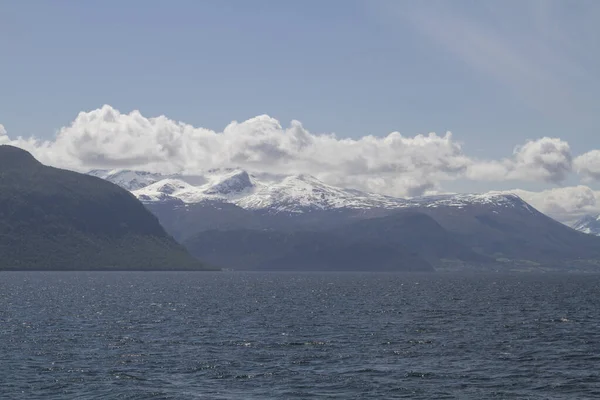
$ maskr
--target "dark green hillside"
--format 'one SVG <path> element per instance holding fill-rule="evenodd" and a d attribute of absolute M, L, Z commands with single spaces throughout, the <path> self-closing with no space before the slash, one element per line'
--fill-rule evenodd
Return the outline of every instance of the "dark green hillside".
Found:
<path fill-rule="evenodd" d="M 574 260 L 588 260 L 593 263 L 600 258 L 600 238 L 576 231 L 556 221 L 534 209 L 519 199 L 514 199 L 515 207 L 494 209 L 489 207 L 454 208 L 450 210 L 442 208 L 423 210 L 448 231 L 455 235 L 456 240 L 480 253 L 496 258 L 504 258 L 514 260 L 527 260 L 546 265 L 553 264 L 566 264 Z"/>
<path fill-rule="evenodd" d="M 152 214 L 129 192 L 113 184 L 98 178 L 42 165 L 27 152 L 11 146 L 0 146 L 0 269 L 27 270 L 84 270 L 103 269 L 126 270 L 199 270 L 204 268 L 167 234 Z"/>
<path fill-rule="evenodd" d="M 432 271 L 432 266 L 421 255 L 402 246 L 375 243 L 368 241 L 353 240 L 327 232 L 286 232 L 270 230 L 238 230 L 224 231 L 215 230 L 202 232 L 183 242 L 192 254 L 216 265 L 241 270 L 352 271 Z"/>
<path fill-rule="evenodd" d="M 288 232 L 272 230 L 215 230 L 200 232 L 183 242 L 191 253 L 200 258 L 216 264 L 238 269 L 273 270 L 336 270 L 389 271 L 430 271 L 444 260 L 454 260 L 466 263 L 486 264 L 494 260 L 473 251 L 459 242 L 432 218 L 422 213 L 412 212 L 400 212 L 389 216 L 358 221 L 345 226 L 324 231 L 302 231 Z"/>

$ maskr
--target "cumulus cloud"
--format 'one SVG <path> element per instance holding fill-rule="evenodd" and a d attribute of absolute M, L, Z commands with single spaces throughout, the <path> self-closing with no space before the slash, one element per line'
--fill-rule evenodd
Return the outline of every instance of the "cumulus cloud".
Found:
<path fill-rule="evenodd" d="M 94 168 L 128 168 L 170 173 L 178 172 L 195 173 L 211 168 L 237 166 L 257 172 L 298 173 L 310 173 L 330 183 L 403 196 L 418 195 L 435 188 L 440 181 L 457 178 L 466 169 L 470 162 L 450 133 L 440 136 L 433 133 L 408 137 L 395 132 L 384 137 L 366 136 L 359 139 L 342 139 L 332 135 L 317 135 L 306 130 L 299 121 L 293 121 L 286 129 L 276 119 L 263 115 L 241 122 L 232 122 L 221 132 L 196 127 L 164 117 L 146 118 L 137 110 L 126 115 L 105 104 L 101 109 L 80 113 L 70 126 L 60 129 L 53 141 L 17 138 L 11 141 L 3 130 L 0 134 L 0 141 L 18 146 L 30 151 L 43 163 L 82 171 Z"/>
<path fill-rule="evenodd" d="M 527 141 L 524 145 L 518 146 L 514 149 L 512 157 L 497 161 L 474 161 L 467 170 L 467 177 L 474 180 L 502 181 L 507 180 L 536 181 L 543 181 L 553 183 L 559 183 L 566 179 L 572 168 L 573 161 L 569 144 L 561 139 L 545 137 L 540 139 Z"/>
<path fill-rule="evenodd" d="M 571 170 L 572 166 L 572 160 L 571 151 L 568 143 L 558 138 L 552 138 L 544 137 L 538 140 L 529 141 L 524 145 L 516 148 L 514 152 L 514 158 L 516 166 L 512 172 L 517 179 L 522 179 L 528 176 L 532 176 L 536 179 L 542 179 L 549 182 L 557 183 L 563 181 Z"/>
<path fill-rule="evenodd" d="M 0 124 L 0 144 L 11 144 L 28 150 L 43 163 L 81 171 L 97 168 L 125 168 L 167 173 L 179 172 L 193 174 L 212 168 L 229 167 L 241 167 L 257 173 L 311 174 L 331 184 L 398 196 L 414 196 L 442 191 L 441 185 L 445 182 L 460 178 L 489 181 L 519 180 L 558 183 L 565 179 L 575 164 L 582 173 L 600 177 L 599 151 L 578 157 L 573 163 L 569 144 L 559 139 L 546 137 L 528 141 L 515 149 L 511 156 L 500 160 L 475 160 L 464 154 L 461 145 L 455 141 L 450 131 L 442 136 L 432 133 L 407 137 L 395 132 L 383 137 L 367 136 L 356 139 L 340 138 L 333 134 L 315 134 L 310 132 L 298 121 L 293 121 L 285 128 L 276 119 L 263 115 L 241 122 L 232 122 L 219 132 L 172 120 L 164 116 L 148 118 L 136 110 L 126 114 L 106 105 L 99 109 L 79 113 L 71 124 L 60 129 L 52 140 L 43 141 L 35 138 L 11 138 Z"/>
<path fill-rule="evenodd" d="M 575 158 L 574 163 L 575 168 L 577 172 L 583 176 L 587 180 L 593 180 L 600 181 L 600 150 L 593 150 L 579 156 Z"/>

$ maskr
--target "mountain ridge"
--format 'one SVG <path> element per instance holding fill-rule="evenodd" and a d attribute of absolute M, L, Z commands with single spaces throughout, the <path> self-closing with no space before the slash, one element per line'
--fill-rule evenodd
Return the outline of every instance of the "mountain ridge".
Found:
<path fill-rule="evenodd" d="M 411 270 L 410 263 L 418 270 L 458 268 L 543 269 L 600 268 L 600 239 L 577 231 L 552 219 L 531 206 L 516 194 L 501 192 L 478 194 L 446 194 L 406 198 L 398 198 L 332 186 L 308 175 L 267 175 L 253 174 L 237 169 L 211 171 L 204 176 L 170 176 L 133 192 L 159 219 L 165 228 L 193 254 L 220 265 L 230 264 L 242 269 L 261 269 L 312 268 L 316 265 L 330 269 L 347 268 L 353 270 L 360 269 L 358 260 L 369 261 L 362 256 L 368 254 L 373 262 L 362 268 Z M 227 190 L 222 191 L 210 189 L 224 182 Z M 346 252 L 354 257 L 341 257 L 338 252 Z M 247 247 L 252 242 L 256 248 Z"/>
<path fill-rule="evenodd" d="M 464 206 L 476 203 L 488 204 L 493 203 L 506 206 L 514 206 L 513 198 L 521 200 L 517 194 L 498 192 L 490 192 L 482 194 L 444 194 L 415 197 L 409 199 L 338 187 L 325 183 L 310 175 L 281 175 L 263 180 L 257 175 L 241 169 L 214 169 L 198 175 L 189 175 L 175 174 L 171 175 L 153 174 L 144 171 L 114 170 L 108 173 L 97 170 L 89 172 L 96 176 L 100 176 L 129 190 L 144 203 L 171 201 L 180 201 L 186 204 L 195 204 L 207 201 L 220 201 L 234 204 L 244 209 L 265 210 L 275 213 L 287 212 L 294 213 L 308 212 L 312 210 L 343 209 L 397 209 L 415 207 Z M 143 177 L 150 176 L 153 181 L 138 189 Z M 202 182 L 194 185 L 189 181 Z M 234 178 L 238 178 L 238 182 L 231 182 Z M 524 202 L 526 207 L 532 207 Z"/>

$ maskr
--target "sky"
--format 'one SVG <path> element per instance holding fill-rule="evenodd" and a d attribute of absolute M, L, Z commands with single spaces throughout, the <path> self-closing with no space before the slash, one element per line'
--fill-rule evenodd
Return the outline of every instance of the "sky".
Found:
<path fill-rule="evenodd" d="M 313 174 L 328 183 L 399 196 L 452 192 L 512 191 L 561 221 L 569 222 L 585 214 L 600 212 L 600 24 L 600 2 L 593 0 L 562 1 L 546 0 L 365 1 L 343 0 L 290 2 L 272 1 L 120 1 L 86 2 L 61 0 L 17 2 L 0 0 L 0 143 L 23 147 L 47 164 L 83 171 L 93 168 L 127 168 L 192 173 L 212 167 L 238 166 L 257 171 Z"/>

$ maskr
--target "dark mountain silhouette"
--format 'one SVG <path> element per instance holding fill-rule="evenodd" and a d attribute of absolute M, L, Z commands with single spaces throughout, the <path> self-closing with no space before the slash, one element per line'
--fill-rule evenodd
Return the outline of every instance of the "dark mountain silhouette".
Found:
<path fill-rule="evenodd" d="M 594 268 L 600 264 L 600 238 L 578 232 L 542 214 L 517 197 L 501 206 L 497 204 L 477 204 L 462 206 L 416 206 L 401 210 L 379 210 L 383 217 L 373 210 L 360 216 L 355 210 L 346 212 L 328 210 L 296 215 L 281 215 L 271 216 L 239 209 L 235 210 L 237 214 L 245 212 L 245 219 L 232 218 L 228 208 L 201 208 L 213 218 L 205 222 L 207 229 L 185 238 L 182 243 L 196 256 L 216 264 L 237 269 L 408 270 L 429 270 L 451 266 L 455 268 L 470 267 L 476 268 L 533 267 L 568 268 L 572 266 Z M 221 224 L 222 229 L 215 229 L 216 222 L 230 220 L 230 225 Z"/>
<path fill-rule="evenodd" d="M 206 268 L 191 256 L 164 231 L 157 219 L 130 192 L 99 178 L 46 166 L 40 163 L 28 152 L 12 146 L 0 146 L 0 269 L 23 270 L 201 270 Z"/>
<path fill-rule="evenodd" d="M 468 207 L 448 209 L 443 207 L 423 209 L 423 211 L 439 222 L 442 227 L 454 234 L 455 238 L 469 248 L 497 259 L 510 260 L 527 260 L 546 265 L 568 265 L 569 261 L 591 260 L 600 260 L 600 238 L 584 234 L 556 221 L 535 209 L 516 196 L 511 207 L 497 207 L 490 205 L 475 205 Z"/>
<path fill-rule="evenodd" d="M 361 270 L 384 271 L 432 271 L 434 265 L 445 259 L 460 260 L 473 263 L 489 263 L 493 260 L 474 252 L 459 242 L 433 219 L 423 213 L 401 212 L 386 217 L 368 219 L 350 223 L 342 227 L 318 231 L 236 230 L 212 230 L 202 232 L 183 242 L 193 255 L 217 264 L 237 269 L 298 270 Z"/>

